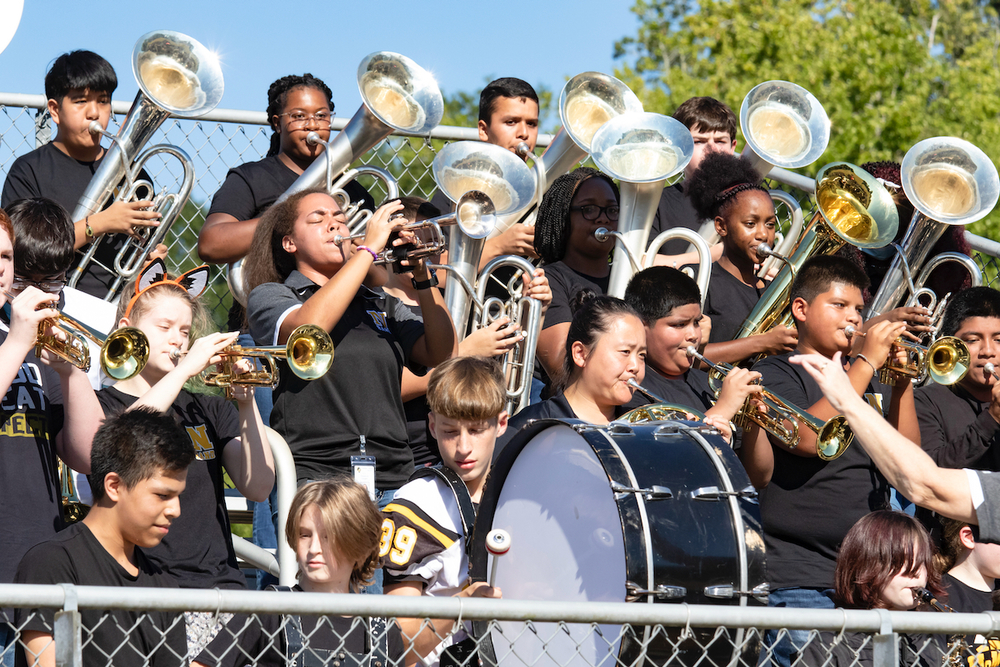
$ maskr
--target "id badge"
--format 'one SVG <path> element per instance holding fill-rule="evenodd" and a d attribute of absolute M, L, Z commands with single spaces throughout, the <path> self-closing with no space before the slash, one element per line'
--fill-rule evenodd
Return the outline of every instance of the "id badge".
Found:
<path fill-rule="evenodd" d="M 376 460 L 374 456 L 363 455 L 359 456 L 351 456 L 350 462 L 354 481 L 366 487 L 368 491 L 371 500 L 375 502 L 376 494 L 375 474 L 376 468 Z"/>

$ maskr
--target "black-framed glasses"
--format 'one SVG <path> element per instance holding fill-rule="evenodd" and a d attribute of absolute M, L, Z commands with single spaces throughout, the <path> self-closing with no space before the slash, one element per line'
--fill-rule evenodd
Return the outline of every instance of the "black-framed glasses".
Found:
<path fill-rule="evenodd" d="M 314 114 L 308 114 L 300 112 L 287 112 L 285 113 L 277 114 L 277 116 L 288 116 L 289 125 L 304 125 L 311 121 L 320 126 L 329 127 L 335 114 L 332 112 L 318 112 Z"/>
<path fill-rule="evenodd" d="M 12 291 L 19 293 L 28 287 L 33 286 L 42 291 L 51 294 L 58 294 L 65 288 L 67 281 L 65 276 L 60 277 L 50 276 L 38 281 L 15 275 L 12 281 Z"/>
<path fill-rule="evenodd" d="M 618 221 L 620 208 L 618 204 L 608 206 L 604 207 L 593 205 L 589 205 L 575 206 L 570 208 L 571 211 L 579 211 L 585 220 L 590 221 L 594 221 L 598 219 L 603 211 L 609 221 Z"/>

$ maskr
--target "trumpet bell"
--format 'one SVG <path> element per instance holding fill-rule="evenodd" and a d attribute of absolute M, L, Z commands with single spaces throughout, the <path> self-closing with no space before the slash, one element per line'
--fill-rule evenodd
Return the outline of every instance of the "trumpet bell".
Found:
<path fill-rule="evenodd" d="M 740 124 L 747 146 L 743 153 L 752 152 L 750 158 L 760 173 L 765 174 L 770 168 L 764 169 L 764 164 L 790 169 L 806 166 L 816 161 L 823 154 L 829 142 L 830 130 L 830 121 L 820 102 L 806 89 L 788 81 L 768 81 L 757 85 L 744 98 L 740 111 Z"/>
<path fill-rule="evenodd" d="M 491 201 L 496 215 L 507 215 L 524 209 L 531 203 L 535 188 L 532 172 L 523 161 L 512 152 L 498 146 L 476 141 L 462 141 L 449 144 L 437 153 L 432 164 L 433 179 L 451 201 L 458 202 L 465 193 L 474 190 L 484 193 Z"/>
<path fill-rule="evenodd" d="M 689 130 L 680 122 L 670 117 L 647 112 L 621 114 L 606 122 L 594 135 L 590 146 L 593 159 L 602 170 L 618 180 L 633 183 L 651 183 L 667 180 L 681 173 L 690 161 L 693 154 L 693 141 Z"/>
<path fill-rule="evenodd" d="M 357 77 L 359 90 L 365 105 L 378 119 L 396 131 L 416 133 L 426 133 L 438 125 L 443 115 L 443 99 L 439 88 L 433 76 L 406 56 L 383 50 L 366 56 L 359 65 Z"/>
<path fill-rule="evenodd" d="M 187 117 L 200 117 L 215 108 L 221 100 L 224 90 L 223 76 L 217 55 L 192 38 L 182 33 L 166 30 L 158 30 L 146 34 L 139 38 L 132 52 L 132 69 L 142 92 L 156 104 L 171 113 Z"/>
<path fill-rule="evenodd" d="M 637 96 L 621 81 L 614 77 L 598 72 L 585 72 L 575 76 L 565 84 L 560 94 L 559 105 L 560 117 L 562 124 L 570 138 L 585 152 L 591 152 L 591 145 L 594 135 L 606 122 L 622 114 L 642 112 L 643 108 Z"/>
<path fill-rule="evenodd" d="M 990 158 L 978 147 L 964 140 L 952 137 L 934 137 L 918 142 L 906 154 L 901 164 L 901 178 L 904 191 L 917 210 L 932 220 L 951 225 L 966 225 L 980 220 L 992 211 L 1000 196 L 1000 180 L 997 169 Z"/>
<path fill-rule="evenodd" d="M 122 327 L 112 332 L 103 344 L 101 351 L 101 362 L 102 368 L 107 375 L 117 381 L 127 380 L 141 372 L 148 360 L 149 354 L 149 346 L 148 339 L 142 331 L 134 327 Z"/>
<path fill-rule="evenodd" d="M 959 338 L 950 336 L 937 339 L 927 349 L 927 368 L 928 376 L 936 383 L 950 386 L 960 381 L 968 373 L 971 363 L 971 355 L 967 345 Z"/>
<path fill-rule="evenodd" d="M 327 332 L 318 326 L 310 324 L 298 326 L 290 335 L 285 350 L 285 354 L 288 365 L 296 376 L 306 380 L 313 380 L 323 376 L 331 367 L 334 359 L 334 346 L 332 340 Z"/>
<path fill-rule="evenodd" d="M 846 162 L 825 165 L 817 175 L 816 199 L 819 210 L 832 231 L 844 241 L 860 248 L 879 247 L 885 246 L 893 240 L 898 229 L 898 214 L 890 193 L 877 179 L 861 168 Z"/>
<path fill-rule="evenodd" d="M 455 220 L 461 231 L 471 239 L 485 239 L 491 232 L 496 224 L 496 209 L 491 200 L 485 193 L 475 190 L 464 193 L 456 204 Z"/>
<path fill-rule="evenodd" d="M 839 415 L 826 422 L 818 432 L 816 444 L 818 457 L 823 460 L 833 460 L 841 456 L 853 441 L 854 435 L 847 423 L 847 419 L 843 415 Z"/>

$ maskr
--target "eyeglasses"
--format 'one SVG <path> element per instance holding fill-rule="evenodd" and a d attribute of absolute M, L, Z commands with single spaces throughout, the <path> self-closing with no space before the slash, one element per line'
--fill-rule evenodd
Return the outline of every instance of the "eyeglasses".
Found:
<path fill-rule="evenodd" d="M 617 204 L 604 207 L 593 205 L 587 205 L 571 207 L 570 211 L 579 211 L 585 220 L 590 221 L 594 221 L 598 219 L 603 211 L 609 221 L 618 221 L 620 208 Z"/>
<path fill-rule="evenodd" d="M 39 281 L 32 280 L 19 276 L 15 275 L 13 279 L 11 289 L 18 294 L 28 287 L 33 286 L 44 292 L 51 294 L 58 294 L 63 290 L 67 282 L 64 276 L 60 278 L 54 277 L 46 277 Z"/>
<path fill-rule="evenodd" d="M 311 121 L 322 127 L 329 127 L 335 114 L 334 113 L 320 112 L 313 114 L 307 114 L 299 112 L 292 112 L 277 114 L 277 116 L 287 116 L 289 125 L 304 125 Z"/>

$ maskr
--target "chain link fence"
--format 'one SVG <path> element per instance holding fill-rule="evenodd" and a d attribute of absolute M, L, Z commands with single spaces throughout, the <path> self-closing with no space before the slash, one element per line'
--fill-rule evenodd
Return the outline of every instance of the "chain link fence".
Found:
<path fill-rule="evenodd" d="M 874 610 L 825 610 L 640 603 L 567 603 L 511 600 L 307 594 L 288 592 L 209 591 L 60 586 L 0 585 L 0 605 L 19 609 L 12 625 L 16 638 L 7 651 L 55 649 L 56 663 L 67 667 L 128 664 L 187 665 L 192 658 L 209 665 L 310 665 L 328 667 L 387 667 L 415 661 L 415 647 L 403 633 L 423 633 L 421 648 L 426 664 L 523 667 L 752 667 L 771 664 L 771 652 L 761 644 L 765 630 L 776 630 L 779 638 L 800 632 L 802 643 L 792 665 L 819 666 L 962 665 L 988 667 L 1000 660 L 1000 613 L 952 614 Z M 196 641 L 192 629 L 212 626 L 215 639 Z"/>

